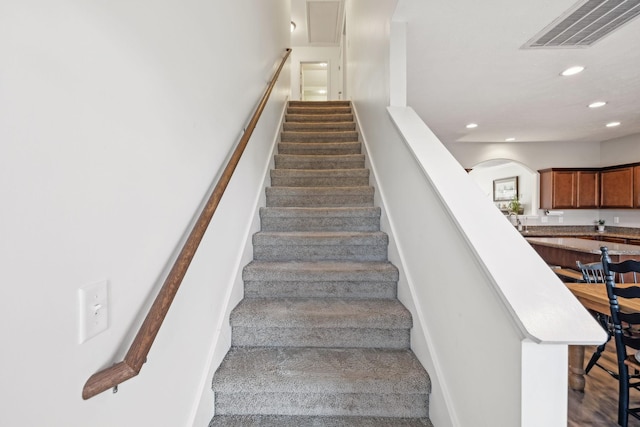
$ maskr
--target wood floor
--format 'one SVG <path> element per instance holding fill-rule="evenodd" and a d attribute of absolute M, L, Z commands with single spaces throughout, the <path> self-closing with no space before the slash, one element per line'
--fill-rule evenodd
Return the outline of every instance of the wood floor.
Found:
<path fill-rule="evenodd" d="M 586 377 L 586 386 L 584 394 L 569 389 L 568 400 L 568 427 L 586 427 L 590 426 L 605 427 L 617 427 L 618 382 L 601 368 L 595 366 Z M 615 360 L 615 346 L 612 341 L 607 346 L 606 351 L 600 359 L 601 364 L 612 370 L 617 371 Z M 631 406 L 640 405 L 640 392 L 632 389 L 630 401 Z M 640 427 L 640 420 L 629 417 L 628 427 Z M 585 353 L 585 366 L 595 348 L 587 347 Z"/>

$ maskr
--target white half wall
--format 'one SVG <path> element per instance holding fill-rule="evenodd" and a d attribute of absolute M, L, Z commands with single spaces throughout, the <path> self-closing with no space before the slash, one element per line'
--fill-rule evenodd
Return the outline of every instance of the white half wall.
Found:
<path fill-rule="evenodd" d="M 26 0 L 3 3 L 0 19 L 0 188 L 3 201 L 0 216 L 0 255 L 3 279 L 0 302 L 0 334 L 3 339 L 0 374 L 2 380 L 0 426 L 50 425 L 75 427 L 188 426 L 202 395 L 203 376 L 208 370 L 216 328 L 234 297 L 231 286 L 236 283 L 270 153 L 290 85 L 287 68 L 238 168 L 242 175 L 233 179 L 207 234 L 140 375 L 120 385 L 117 395 L 109 391 L 83 402 L 81 390 L 89 375 L 120 360 L 145 309 L 157 290 L 184 234 L 242 131 L 289 43 L 290 2 L 249 0 L 210 2 L 187 0 L 180 2 L 94 2 Z M 109 288 L 109 329 L 83 344 L 78 344 L 78 287 L 106 278 Z"/>
<path fill-rule="evenodd" d="M 397 296 L 413 315 L 411 347 L 432 377 L 433 385 L 430 400 L 430 419 L 438 427 L 477 425 L 506 426 L 540 426 L 542 420 L 552 419 L 555 426 L 566 425 L 566 406 L 550 405 L 554 401 L 566 402 L 566 383 L 558 382 L 555 375 L 567 375 L 566 344 L 573 338 L 599 342 L 605 337 L 603 331 L 522 238 L 481 195 L 479 189 L 410 108 L 390 107 L 390 58 L 391 20 L 396 1 L 373 0 L 365 2 L 347 1 L 347 35 L 348 85 L 357 115 L 376 186 L 376 204 L 383 206 L 382 229 L 390 234 L 389 259 L 401 270 Z M 534 379 L 531 365 L 554 367 Z M 524 400 L 536 386 L 545 391 L 545 396 Z M 584 320 L 584 330 L 577 334 L 574 315 Z M 535 341 L 536 349 L 526 348 L 526 336 Z M 496 246 L 510 249 L 496 252 Z M 537 407 L 545 414 L 534 414 Z M 518 278 L 522 274 L 527 284 Z"/>

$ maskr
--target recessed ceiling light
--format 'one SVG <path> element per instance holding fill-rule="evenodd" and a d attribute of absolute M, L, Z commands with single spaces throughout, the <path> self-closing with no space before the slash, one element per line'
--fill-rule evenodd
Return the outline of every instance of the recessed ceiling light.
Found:
<path fill-rule="evenodd" d="M 564 70 L 561 74 L 563 76 L 569 76 L 577 74 L 583 71 L 585 67 L 581 66 L 574 66 Z"/>
<path fill-rule="evenodd" d="M 505 141 L 506 142 L 512 142 L 516 140 L 516 138 L 512 137 L 508 137 L 510 138 L 506 138 Z"/>
<path fill-rule="evenodd" d="M 474 123 L 470 123 L 465 126 L 465 127 L 469 129 L 477 128 L 478 126 L 478 124 Z"/>
<path fill-rule="evenodd" d="M 606 124 L 606 127 L 615 127 L 620 125 L 622 123 L 620 122 L 614 121 L 616 122 L 611 122 Z"/>
<path fill-rule="evenodd" d="M 290 26 L 291 30 L 289 31 L 293 32 L 296 28 L 296 26 L 295 22 L 291 21 L 291 28 Z"/>
<path fill-rule="evenodd" d="M 588 105 L 589 108 L 598 108 L 603 106 L 607 104 L 607 102 L 603 101 L 595 101 L 597 102 L 593 102 Z"/>

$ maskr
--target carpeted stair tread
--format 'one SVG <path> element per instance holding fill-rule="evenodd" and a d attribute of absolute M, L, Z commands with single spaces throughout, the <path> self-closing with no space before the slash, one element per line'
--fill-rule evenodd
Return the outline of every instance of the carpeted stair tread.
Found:
<path fill-rule="evenodd" d="M 245 283 L 245 297 L 304 298 L 344 298 L 369 299 L 380 298 L 385 299 L 396 298 L 397 290 L 398 271 L 396 267 L 387 261 L 381 262 L 337 262 L 333 261 L 311 262 L 279 262 L 253 261 L 243 269 L 243 279 Z"/>
<path fill-rule="evenodd" d="M 339 416 L 332 417 L 312 416 L 290 416 L 268 415 L 222 415 L 214 417 L 209 427 L 433 427 L 428 418 L 405 418 L 371 417 Z"/>
<path fill-rule="evenodd" d="M 314 115 L 337 114 L 351 114 L 351 106 L 328 106 L 324 107 L 320 106 L 289 106 L 287 109 L 287 114 L 295 114 Z"/>
<path fill-rule="evenodd" d="M 282 142 L 278 144 L 278 152 L 281 154 L 290 154 L 311 155 L 315 154 L 328 155 L 357 154 L 361 153 L 361 142 Z"/>
<path fill-rule="evenodd" d="M 270 216 L 287 217 L 297 217 L 301 216 L 309 218 L 316 217 L 326 218 L 327 217 L 349 217 L 353 216 L 364 217 L 379 217 L 382 210 L 378 207 L 317 207 L 313 208 L 297 207 L 263 207 L 259 209 L 262 219 Z"/>
<path fill-rule="evenodd" d="M 388 245 L 388 235 L 382 231 L 364 232 L 341 231 L 327 232 L 323 231 L 311 232 L 299 232 L 295 231 L 283 232 L 279 232 L 259 231 L 253 235 L 253 245 L 276 245 L 280 244 L 304 246 L 310 244 L 321 246 L 324 245 L 331 246 L 339 244 L 345 244 L 353 246 L 362 245 L 381 244 Z"/>
<path fill-rule="evenodd" d="M 395 299 L 364 299 L 316 298 L 246 298 L 231 312 L 232 346 L 284 346 L 288 347 L 379 348 L 401 349 L 409 347 L 410 340 L 411 316 L 404 306 Z"/>
<path fill-rule="evenodd" d="M 330 155 L 306 155 L 284 154 L 276 154 L 274 158 L 276 169 L 340 169 L 353 169 L 364 168 L 365 162 L 364 154 Z"/>
<path fill-rule="evenodd" d="M 216 397 L 215 412 L 221 415 L 235 414 L 352 416 L 422 418 L 428 416 L 428 394 L 431 390 L 429 377 L 411 351 L 407 349 L 258 347 L 257 347 L 232 347 L 225 357 L 213 381 L 213 388 Z"/>
<path fill-rule="evenodd" d="M 319 207 L 265 207 L 260 209 L 262 231 L 378 231 L 380 226 L 380 209 L 375 207 L 335 207 L 331 208 Z"/>
<path fill-rule="evenodd" d="M 355 122 L 350 120 L 346 121 L 322 121 L 314 122 L 310 121 L 298 122 L 287 122 L 283 123 L 283 131 L 317 131 L 319 132 L 336 130 L 345 131 L 354 131 L 356 128 Z"/>
<path fill-rule="evenodd" d="M 358 133 L 355 131 L 324 131 L 320 132 L 306 131 L 287 131 L 281 133 L 281 142 L 358 142 Z"/>
<path fill-rule="evenodd" d="M 248 281 L 260 280 L 277 281 L 300 281 L 304 280 L 315 281 L 321 280 L 326 281 L 397 281 L 399 277 L 398 269 L 391 263 L 387 261 L 377 262 L 322 261 L 311 262 L 307 261 L 268 262 L 254 260 L 243 268 L 243 280 Z"/>
<path fill-rule="evenodd" d="M 293 260 L 307 260 L 311 261 L 330 260 L 375 261 L 382 261 L 387 259 L 388 236 L 382 232 L 270 232 L 263 231 L 253 234 L 254 260 L 276 261 Z"/>
<path fill-rule="evenodd" d="M 273 187 L 285 186 L 283 187 L 322 186 L 332 186 L 336 187 L 351 186 L 368 186 L 370 173 L 368 169 L 331 169 L 327 170 L 317 169 L 313 170 L 291 169 L 273 169 L 270 171 L 271 183 Z"/>
<path fill-rule="evenodd" d="M 311 122 L 352 122 L 354 118 L 353 114 L 349 113 L 344 113 L 332 114 L 329 113 L 325 114 L 314 114 L 310 115 L 306 114 L 285 114 L 285 121 L 290 123 Z"/>
<path fill-rule="evenodd" d="M 311 101 L 291 100 L 289 102 L 289 106 L 298 107 L 313 107 L 322 106 L 326 107 L 331 106 L 345 106 L 349 107 L 351 105 L 349 100 L 344 100 L 319 101 Z"/>
<path fill-rule="evenodd" d="M 317 393 L 330 392 L 335 393 L 422 394 L 430 391 L 430 381 L 428 375 L 410 349 L 341 348 L 251 347 L 232 347 L 221 364 L 218 375 L 213 380 L 214 391 L 235 393 L 243 391 L 253 393 L 291 390 L 300 393 Z"/>
<path fill-rule="evenodd" d="M 244 298 L 231 313 L 231 326 L 251 326 L 305 328 L 309 327 L 322 328 L 369 328 L 392 329 L 409 329 L 412 325 L 411 315 L 405 307 L 396 300 L 391 299 L 387 300 L 375 299 L 369 300 L 361 299 L 357 300 L 334 298 Z"/>
<path fill-rule="evenodd" d="M 370 186 L 357 186 L 353 187 L 266 187 L 266 207 L 372 207 L 374 202 L 374 188 Z"/>

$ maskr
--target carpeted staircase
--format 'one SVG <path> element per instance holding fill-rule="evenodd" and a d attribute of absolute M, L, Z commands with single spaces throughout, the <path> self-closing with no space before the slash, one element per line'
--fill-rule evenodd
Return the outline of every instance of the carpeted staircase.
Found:
<path fill-rule="evenodd" d="M 380 229 L 380 209 L 373 206 L 374 189 L 369 186 L 369 177 L 349 102 L 290 102 L 271 176 L 271 187 L 266 188 L 266 207 L 260 209 L 261 231 L 253 236 L 254 260 L 244 268 L 245 297 L 231 313 L 232 346 L 214 377 L 215 415 L 209 426 L 432 426 L 428 419 L 429 377 L 410 349 L 411 314 L 396 298 L 398 271 L 387 259 L 388 237 Z"/>

